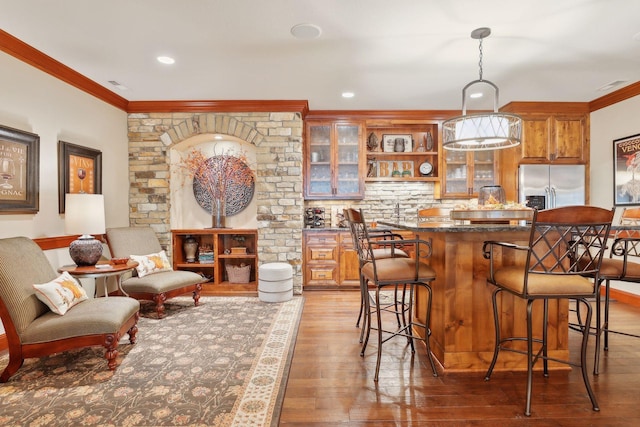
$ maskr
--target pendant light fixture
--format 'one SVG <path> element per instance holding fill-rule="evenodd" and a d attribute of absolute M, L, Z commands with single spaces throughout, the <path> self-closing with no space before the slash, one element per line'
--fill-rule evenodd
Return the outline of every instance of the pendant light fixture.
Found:
<path fill-rule="evenodd" d="M 518 115 L 498 112 L 498 101 L 499 89 L 494 83 L 483 79 L 482 58 L 482 41 L 491 34 L 490 28 L 482 27 L 471 32 L 471 38 L 479 40 L 480 59 L 479 64 L 479 79 L 468 83 L 462 90 L 463 101 L 462 106 L 462 115 L 448 120 L 443 123 L 443 148 L 456 151 L 477 151 L 503 149 L 517 146 L 521 143 L 522 120 Z M 467 89 L 472 86 L 481 83 L 487 84 L 494 89 L 494 108 L 493 112 L 466 114 Z"/>

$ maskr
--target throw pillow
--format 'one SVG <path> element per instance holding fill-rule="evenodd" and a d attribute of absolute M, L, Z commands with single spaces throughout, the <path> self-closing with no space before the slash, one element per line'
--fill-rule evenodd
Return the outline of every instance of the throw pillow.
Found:
<path fill-rule="evenodd" d="M 55 314 L 63 315 L 73 306 L 83 301 L 88 299 L 86 292 L 76 279 L 67 272 L 63 272 L 60 276 L 50 282 L 42 284 L 34 284 L 33 287 L 36 291 L 37 298 L 48 306 Z"/>
<path fill-rule="evenodd" d="M 147 275 L 159 272 L 173 270 L 164 250 L 160 251 L 161 252 L 145 255 L 130 255 L 131 259 L 138 262 L 136 269 L 139 277 L 143 277 Z"/>

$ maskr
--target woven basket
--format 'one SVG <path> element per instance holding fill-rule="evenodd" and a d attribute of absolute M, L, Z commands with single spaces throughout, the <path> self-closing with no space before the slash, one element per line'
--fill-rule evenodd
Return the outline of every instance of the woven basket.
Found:
<path fill-rule="evenodd" d="M 249 283 L 251 269 L 251 265 L 241 266 L 227 265 L 226 270 L 228 277 L 230 283 Z"/>

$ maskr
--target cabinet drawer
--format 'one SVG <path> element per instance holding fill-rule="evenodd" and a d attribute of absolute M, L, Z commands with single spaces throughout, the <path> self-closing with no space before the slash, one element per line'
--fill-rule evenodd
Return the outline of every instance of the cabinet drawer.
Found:
<path fill-rule="evenodd" d="M 337 247 L 307 247 L 307 260 L 311 262 L 314 261 L 337 261 L 337 256 L 336 251 Z"/>
<path fill-rule="evenodd" d="M 306 284 L 311 286 L 316 285 L 321 285 L 325 286 L 330 285 L 337 285 L 337 265 L 331 265 L 313 266 L 309 265 L 306 270 Z"/>
<path fill-rule="evenodd" d="M 338 233 L 308 233 L 306 236 L 306 244 L 310 246 L 312 245 L 319 246 L 328 246 L 337 245 L 338 239 Z"/>

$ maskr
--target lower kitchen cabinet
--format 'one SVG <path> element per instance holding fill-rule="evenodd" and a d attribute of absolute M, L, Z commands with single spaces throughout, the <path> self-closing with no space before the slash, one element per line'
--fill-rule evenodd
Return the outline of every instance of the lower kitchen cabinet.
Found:
<path fill-rule="evenodd" d="M 321 288 L 334 288 L 338 286 L 339 274 L 338 275 L 339 267 L 338 246 L 339 236 L 338 232 L 325 230 L 319 231 L 307 231 L 303 231 L 304 273 L 304 286 L 306 289 Z"/>
<path fill-rule="evenodd" d="M 353 246 L 350 232 L 346 231 L 315 229 L 303 230 L 304 272 L 304 289 L 357 289 L 359 285 L 359 265 L 358 256 Z"/>
<path fill-rule="evenodd" d="M 350 231 L 319 229 L 305 229 L 303 233 L 304 273 L 304 289 L 359 289 L 359 262 L 357 252 L 354 248 Z M 413 232 L 397 232 L 405 238 L 412 238 Z"/>

